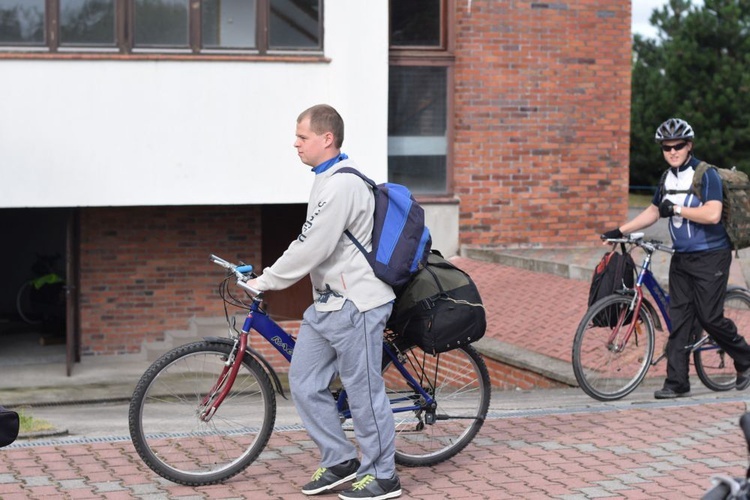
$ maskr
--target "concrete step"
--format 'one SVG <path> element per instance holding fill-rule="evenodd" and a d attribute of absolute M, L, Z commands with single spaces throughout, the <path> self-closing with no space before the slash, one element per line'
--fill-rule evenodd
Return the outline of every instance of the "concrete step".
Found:
<path fill-rule="evenodd" d="M 202 340 L 205 337 L 225 337 L 229 336 L 229 332 L 227 323 L 225 317 L 218 317 L 200 318 L 194 317 L 189 320 L 187 328 L 183 330 L 169 330 L 165 332 L 164 340 L 152 342 L 144 342 L 142 351 L 148 361 L 155 361 L 159 357 L 170 350 L 181 345 Z M 237 322 L 240 326 L 244 316 L 239 316 Z"/>

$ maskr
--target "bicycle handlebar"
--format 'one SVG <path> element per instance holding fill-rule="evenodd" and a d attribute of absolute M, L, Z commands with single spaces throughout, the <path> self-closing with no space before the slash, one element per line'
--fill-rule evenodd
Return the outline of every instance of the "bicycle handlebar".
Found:
<path fill-rule="evenodd" d="M 232 272 L 237 277 L 237 285 L 249 292 L 254 296 L 260 295 L 263 292 L 247 285 L 247 280 L 251 278 L 253 267 L 252 265 L 244 265 L 238 266 L 211 253 L 210 258 L 212 262 Z"/>
<path fill-rule="evenodd" d="M 642 231 L 625 235 L 621 238 L 606 238 L 602 237 L 603 240 L 609 243 L 615 244 L 619 243 L 630 244 L 644 248 L 647 252 L 652 253 L 656 250 L 662 251 L 667 253 L 674 254 L 674 249 L 671 247 L 663 244 L 663 242 L 656 240 L 643 240 L 644 234 Z"/>

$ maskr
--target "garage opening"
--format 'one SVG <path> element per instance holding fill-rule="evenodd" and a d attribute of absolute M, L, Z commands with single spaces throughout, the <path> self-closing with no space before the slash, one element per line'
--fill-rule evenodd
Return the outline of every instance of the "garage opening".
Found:
<path fill-rule="evenodd" d="M 66 363 L 69 345 L 67 330 L 68 310 L 68 288 L 73 280 L 69 278 L 70 251 L 72 247 L 70 239 L 74 225 L 74 209 L 31 209 L 0 209 L 0 225 L 3 229 L 3 243 L 0 247 L 0 266 L 3 284 L 0 288 L 0 366 L 59 363 Z"/>

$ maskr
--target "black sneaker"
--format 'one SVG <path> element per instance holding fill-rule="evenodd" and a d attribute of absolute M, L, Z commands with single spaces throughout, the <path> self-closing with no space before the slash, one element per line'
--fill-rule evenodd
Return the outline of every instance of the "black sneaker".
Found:
<path fill-rule="evenodd" d="M 339 494 L 339 498 L 343 500 L 360 500 L 364 499 L 375 500 L 381 500 L 399 497 L 402 493 L 399 478 L 395 475 L 389 479 L 377 479 L 373 476 L 368 474 L 361 479 L 353 483 L 352 488 Z"/>
<path fill-rule="evenodd" d="M 737 373 L 736 384 L 736 389 L 742 391 L 740 390 L 744 390 L 750 386 L 750 368 L 745 370 Z"/>
<path fill-rule="evenodd" d="M 672 389 L 668 388 L 664 388 L 659 390 L 655 391 L 654 395 L 655 399 L 671 399 L 691 396 L 690 391 L 682 392 L 677 392 Z"/>
<path fill-rule="evenodd" d="M 360 465 L 359 459 L 352 459 L 328 468 L 320 467 L 313 475 L 310 482 L 303 486 L 302 493 L 306 495 L 315 495 L 322 492 L 330 490 L 340 485 L 356 478 L 356 473 Z"/>

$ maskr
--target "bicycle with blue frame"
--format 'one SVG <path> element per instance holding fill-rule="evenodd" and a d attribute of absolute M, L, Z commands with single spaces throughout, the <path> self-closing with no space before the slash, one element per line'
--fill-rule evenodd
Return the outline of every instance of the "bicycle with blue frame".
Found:
<path fill-rule="evenodd" d="M 219 287 L 229 328 L 229 337 L 211 337 L 176 348 L 164 354 L 147 369 L 135 388 L 129 409 L 129 429 L 136 452 L 153 471 L 171 481 L 187 485 L 205 485 L 221 482 L 241 472 L 256 460 L 270 439 L 276 419 L 276 392 L 286 399 L 285 389 L 280 377 L 263 355 L 249 345 L 249 332 L 254 331 L 271 344 L 287 361 L 291 360 L 296 340 L 274 321 L 262 307 L 263 294 L 247 286 L 246 281 L 253 276 L 252 266 L 233 264 L 212 254 L 211 261 L 229 271 Z M 470 345 L 436 355 L 426 353 L 402 336 L 386 331 L 384 335 L 382 372 L 396 425 L 396 463 L 409 466 L 424 466 L 436 464 L 454 456 L 472 441 L 486 419 L 491 393 L 489 374 L 481 355 Z M 336 401 L 341 423 L 346 431 L 353 430 L 346 391 L 336 380 L 331 382 L 331 396 Z M 247 310 L 242 328 L 238 331 L 229 306 Z M 232 293 L 232 280 L 242 293 Z"/>
<path fill-rule="evenodd" d="M 633 288 L 623 288 L 591 305 L 578 326 L 572 347 L 572 362 L 576 380 L 583 391 L 597 400 L 608 401 L 620 399 L 634 391 L 643 380 L 650 368 L 666 357 L 664 352 L 654 359 L 655 345 L 655 331 L 663 329 L 657 310 L 644 293 L 644 285 L 656 304 L 669 332 L 672 328 L 669 312 L 669 296 L 656 280 L 651 270 L 652 255 L 656 250 L 673 254 L 673 249 L 655 240 L 645 241 L 642 233 L 634 233 L 618 239 L 605 239 L 608 243 L 624 245 L 628 252 L 639 246 L 644 252 L 644 258 Z M 696 322 L 693 334 L 685 349 L 691 352 L 696 373 L 703 384 L 713 391 L 725 391 L 735 387 L 736 373 L 732 360 Z M 729 286 L 724 303 L 724 315 L 735 322 L 741 332 L 750 330 L 750 292 L 744 288 Z"/>

